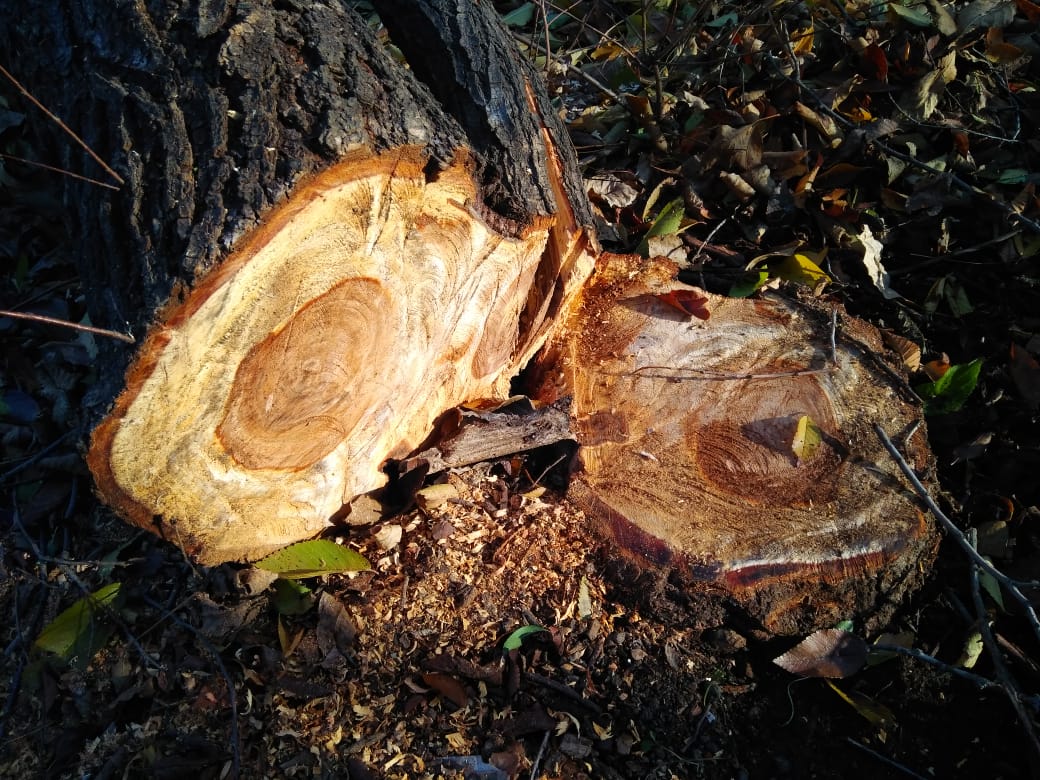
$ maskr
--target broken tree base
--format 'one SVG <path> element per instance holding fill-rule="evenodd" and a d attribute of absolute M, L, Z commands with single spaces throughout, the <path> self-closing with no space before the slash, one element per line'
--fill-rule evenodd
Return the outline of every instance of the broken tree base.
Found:
<path fill-rule="evenodd" d="M 668 573 L 678 582 L 696 583 L 738 603 L 770 630 L 784 633 L 882 609 L 915 585 L 933 556 L 936 532 L 871 427 L 879 421 L 896 437 L 909 436 L 909 461 L 924 468 L 929 456 L 919 408 L 910 401 L 897 372 L 883 361 L 884 348 L 874 328 L 835 309 L 780 298 L 730 299 L 703 294 L 710 319 L 691 318 L 658 296 L 686 286 L 672 281 L 676 268 L 666 261 L 605 257 L 584 293 L 581 309 L 546 355 L 541 397 L 550 399 L 561 390 L 574 393 L 572 427 L 581 446 L 581 465 L 568 494 L 610 538 L 611 551 L 640 567 Z M 792 443 L 800 420 L 807 415 L 821 431 L 821 441 L 813 451 L 797 455 Z"/>
<path fill-rule="evenodd" d="M 220 267 L 169 308 L 141 348 L 114 409 L 94 433 L 88 461 L 102 494 L 128 521 L 161 532 L 203 563 L 254 559 L 322 531 L 351 499 L 385 484 L 384 461 L 409 455 L 427 436 L 446 409 L 481 399 L 509 397 L 509 382 L 544 339 L 543 319 L 529 317 L 526 331 L 520 327 L 522 314 L 541 297 L 536 282 L 567 301 L 592 265 L 579 229 L 561 220 L 545 219 L 512 237 L 491 228 L 471 206 L 480 199 L 466 155 L 431 177 L 419 148 L 407 147 L 378 156 L 359 151 L 300 187 Z M 547 277 L 544 264 L 569 267 Z M 553 314 L 548 299 L 540 315 Z"/>

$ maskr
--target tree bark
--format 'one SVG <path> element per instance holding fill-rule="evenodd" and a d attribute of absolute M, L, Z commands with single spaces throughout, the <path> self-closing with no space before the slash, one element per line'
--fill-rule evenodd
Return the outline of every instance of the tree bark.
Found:
<path fill-rule="evenodd" d="M 571 427 L 584 451 L 570 493 L 609 538 L 612 554 L 691 589 L 722 595 L 774 630 L 787 631 L 872 609 L 910 586 L 932 547 L 932 530 L 864 427 L 873 417 L 907 431 L 920 413 L 895 394 L 890 373 L 868 360 L 882 349 L 872 328 L 842 314 L 833 356 L 816 311 L 801 304 L 702 298 L 712 318 L 701 327 L 658 297 L 681 288 L 668 262 L 606 257 L 586 289 L 598 254 L 588 202 L 567 136 L 534 71 L 518 54 L 488 3 L 459 0 L 381 0 L 376 4 L 408 67 L 394 60 L 360 17 L 340 3 L 197 0 L 107 4 L 53 0 L 43 8 L 25 6 L 0 33 L 6 50 L 32 51 L 13 70 L 38 99 L 55 109 L 124 180 L 116 192 L 69 178 L 64 184 L 70 228 L 80 239 L 80 269 L 94 324 L 133 332 L 142 342 L 131 352 L 109 344 L 94 401 L 107 416 L 93 431 L 88 460 L 101 494 L 125 519 L 169 538 L 203 563 L 252 559 L 320 531 L 356 497 L 385 483 L 384 462 L 415 454 L 443 414 L 458 405 L 508 397 L 512 379 L 539 353 L 527 376 L 533 397 L 546 404 L 572 395 Z M 43 160 L 81 174 L 100 176 L 95 161 L 47 119 L 37 116 L 37 148 Z M 791 430 L 801 416 L 810 416 L 825 434 L 817 453 L 792 456 Z M 911 455 L 920 466 L 928 457 L 918 434 Z"/>

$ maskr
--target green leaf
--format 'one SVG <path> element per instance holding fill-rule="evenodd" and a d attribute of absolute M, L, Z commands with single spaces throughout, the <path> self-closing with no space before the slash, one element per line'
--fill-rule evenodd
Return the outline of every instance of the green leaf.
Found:
<path fill-rule="evenodd" d="M 505 651 L 517 650 L 521 648 L 524 638 L 530 635 L 548 630 L 538 625 L 527 625 L 513 631 L 506 639 L 503 645 Z"/>
<path fill-rule="evenodd" d="M 1027 169 L 1015 168 L 1011 168 L 1003 171 L 996 181 L 1001 184 L 1022 184 L 1029 180 L 1030 173 Z"/>
<path fill-rule="evenodd" d="M 534 18 L 535 8 L 535 3 L 529 2 L 520 6 L 509 13 L 502 17 L 502 21 L 508 26 L 513 27 L 523 27 L 529 25 Z"/>
<path fill-rule="evenodd" d="M 637 248 L 636 253 L 648 257 L 649 247 L 649 239 L 654 237 L 674 235 L 679 232 L 685 212 L 685 205 L 682 198 L 676 198 L 663 207 Z"/>
<path fill-rule="evenodd" d="M 975 665 L 977 661 L 984 649 L 984 643 L 981 631 L 975 630 L 968 636 L 966 640 L 960 656 L 954 665 L 966 669 L 972 669 Z"/>
<path fill-rule="evenodd" d="M 981 357 L 967 364 L 951 365 L 943 376 L 933 382 L 925 383 L 915 387 L 916 392 L 925 400 L 925 414 L 945 414 L 959 410 L 975 388 L 983 362 Z"/>
<path fill-rule="evenodd" d="M 769 275 L 767 271 L 763 270 L 750 270 L 743 274 L 739 280 L 733 284 L 729 292 L 729 296 L 735 298 L 743 298 L 748 297 L 753 294 L 758 290 L 768 281 Z"/>
<path fill-rule="evenodd" d="M 884 728 L 889 729 L 897 725 L 895 717 L 891 710 L 880 703 L 857 691 L 845 692 L 830 680 L 826 680 L 827 685 L 832 688 L 838 696 L 851 706 L 854 710 L 874 726 L 878 728 Z"/>
<path fill-rule="evenodd" d="M 281 615 L 287 616 L 304 614 L 313 607 L 316 600 L 311 590 L 295 580 L 278 578 L 273 584 L 274 592 L 273 603 L 277 612 Z"/>
<path fill-rule="evenodd" d="M 792 451 L 800 462 L 811 459 L 822 441 L 822 432 L 809 415 L 803 415 L 799 418 L 791 447 Z"/>
<path fill-rule="evenodd" d="M 371 568 L 369 562 L 360 554 L 350 549 L 327 540 L 312 540 L 291 545 L 268 556 L 256 563 L 256 567 L 274 572 L 281 577 L 289 579 L 298 579 L 336 573 L 367 570 Z"/>
<path fill-rule="evenodd" d="M 899 2 L 889 2 L 889 8 L 894 14 L 910 24 L 920 27 L 931 27 L 933 24 L 933 20 L 930 14 L 921 4 L 915 4 L 911 6 L 904 5 Z"/>
<path fill-rule="evenodd" d="M 103 607 L 116 608 L 119 599 L 121 583 L 114 582 L 78 600 L 46 626 L 35 641 L 35 646 L 46 652 L 53 653 L 67 662 L 75 662 L 83 668 L 107 642 L 114 629 L 104 617 Z"/>

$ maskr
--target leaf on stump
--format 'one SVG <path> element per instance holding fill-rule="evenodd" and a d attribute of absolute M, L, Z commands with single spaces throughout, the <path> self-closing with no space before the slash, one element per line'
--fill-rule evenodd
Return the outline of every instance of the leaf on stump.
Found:
<path fill-rule="evenodd" d="M 798 421 L 792 443 L 792 452 L 801 461 L 811 459 L 817 450 L 822 441 L 822 432 L 809 415 L 802 415 Z"/>

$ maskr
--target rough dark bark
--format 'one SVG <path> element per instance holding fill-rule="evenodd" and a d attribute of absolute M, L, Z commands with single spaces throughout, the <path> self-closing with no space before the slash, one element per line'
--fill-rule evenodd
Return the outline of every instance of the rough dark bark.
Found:
<path fill-rule="evenodd" d="M 521 67 L 517 52 L 502 41 L 494 44 L 499 75 L 485 84 L 480 104 L 441 103 L 411 75 L 422 74 L 421 61 L 404 70 L 372 35 L 366 23 L 343 3 L 249 3 L 172 0 L 155 4 L 88 2 L 15 3 L 1 36 L 7 52 L 33 52 L 7 65 L 38 99 L 54 109 L 126 182 L 116 193 L 71 178 L 62 181 L 70 231 L 83 239 L 78 261 L 94 324 L 142 335 L 170 294 L 215 267 L 239 238 L 260 223 L 266 211 L 284 199 L 297 181 L 334 163 L 353 145 L 363 144 L 376 152 L 408 145 L 420 146 L 435 166 L 449 164 L 463 145 L 474 149 L 486 187 L 484 207 L 522 225 L 557 211 L 543 151 L 531 144 L 541 135 L 509 69 Z M 466 72 L 462 48 L 451 45 L 451 30 L 426 24 L 396 30 L 400 47 L 429 52 L 429 82 L 439 83 L 444 65 Z M 97 163 L 47 119 L 33 116 L 40 159 L 71 171 L 103 178 Z M 574 164 L 564 156 L 563 168 L 580 224 L 591 224 Z M 428 11 L 445 19 L 454 3 L 430 3 Z M 551 110 L 545 112 L 555 135 L 563 132 Z M 494 13 L 487 4 L 470 9 L 479 16 Z M 388 21 L 402 9 L 389 7 Z"/>

